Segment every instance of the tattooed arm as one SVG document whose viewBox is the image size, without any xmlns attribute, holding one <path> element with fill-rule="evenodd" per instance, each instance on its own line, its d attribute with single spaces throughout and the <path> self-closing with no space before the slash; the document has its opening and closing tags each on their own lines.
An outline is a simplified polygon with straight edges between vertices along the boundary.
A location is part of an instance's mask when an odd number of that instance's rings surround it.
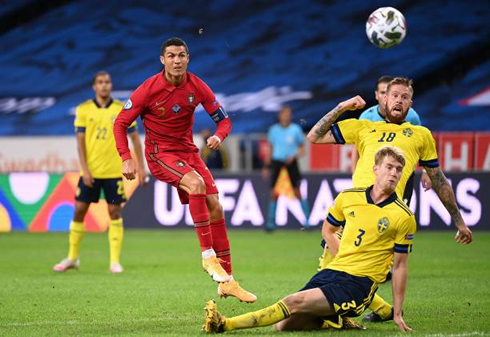
<svg viewBox="0 0 490 337">
<path fill-rule="evenodd" d="M 461 215 L 455 199 L 453 190 L 439 166 L 434 168 L 424 167 L 432 183 L 432 187 L 451 216 L 458 230 L 455 239 L 458 243 L 468 244 L 472 242 L 473 236 L 471 230 L 466 225 Z"/>
<path fill-rule="evenodd" d="M 324 143 L 331 144 L 336 143 L 332 133 L 330 129 L 331 126 L 338 117 L 343 113 L 348 110 L 355 110 L 363 108 L 366 103 L 360 96 L 356 96 L 340 103 L 332 110 L 320 119 L 310 131 L 307 136 L 308 141 L 315 143 Z"/>
</svg>

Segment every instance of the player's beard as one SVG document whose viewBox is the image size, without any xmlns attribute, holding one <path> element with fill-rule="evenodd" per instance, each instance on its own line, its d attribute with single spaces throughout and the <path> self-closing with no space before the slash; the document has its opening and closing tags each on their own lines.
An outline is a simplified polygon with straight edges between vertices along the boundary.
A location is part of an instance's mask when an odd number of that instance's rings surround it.
<svg viewBox="0 0 490 337">
<path fill-rule="evenodd" d="M 400 114 L 398 111 L 394 111 L 395 104 L 390 110 L 387 105 L 385 105 L 386 117 L 387 120 L 391 123 L 400 124 L 404 122 L 406 117 L 408 113 L 408 108 Z"/>
</svg>

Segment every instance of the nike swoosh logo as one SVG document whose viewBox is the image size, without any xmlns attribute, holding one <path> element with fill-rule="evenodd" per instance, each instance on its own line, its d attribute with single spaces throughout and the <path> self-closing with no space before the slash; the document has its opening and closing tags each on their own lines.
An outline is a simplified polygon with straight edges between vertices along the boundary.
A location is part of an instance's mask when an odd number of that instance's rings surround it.
<svg viewBox="0 0 490 337">
<path fill-rule="evenodd" d="M 156 102 L 155 105 L 157 106 L 163 104 L 163 101 L 159 102 Z"/>
<path fill-rule="evenodd" d="M 374 129 L 369 132 L 371 133 L 376 132 L 376 130 Z"/>
<path fill-rule="evenodd" d="M 207 232 L 209 233 L 201 233 L 201 236 L 205 236 L 211 234 L 211 232 Z"/>
</svg>

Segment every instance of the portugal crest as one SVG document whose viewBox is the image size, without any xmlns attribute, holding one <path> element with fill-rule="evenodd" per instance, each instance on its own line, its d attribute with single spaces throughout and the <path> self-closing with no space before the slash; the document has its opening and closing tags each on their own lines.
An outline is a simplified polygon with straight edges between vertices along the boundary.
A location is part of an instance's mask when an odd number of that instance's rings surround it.
<svg viewBox="0 0 490 337">
<path fill-rule="evenodd" d="M 384 218 L 379 219 L 378 224 L 378 231 L 379 233 L 383 233 L 389 226 L 389 221 L 387 217 L 382 217 Z"/>
<path fill-rule="evenodd" d="M 193 105 L 195 101 L 195 95 L 191 93 L 188 96 L 188 101 L 189 105 Z"/>
<path fill-rule="evenodd" d="M 403 135 L 409 138 L 413 136 L 413 132 L 412 129 L 408 128 L 407 128 L 403 130 Z"/>
</svg>

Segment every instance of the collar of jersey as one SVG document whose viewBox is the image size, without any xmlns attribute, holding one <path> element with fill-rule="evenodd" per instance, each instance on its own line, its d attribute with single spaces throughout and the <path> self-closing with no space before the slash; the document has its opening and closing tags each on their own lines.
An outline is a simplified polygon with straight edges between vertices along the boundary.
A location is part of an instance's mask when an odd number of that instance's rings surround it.
<svg viewBox="0 0 490 337">
<path fill-rule="evenodd" d="M 103 107 L 106 109 L 110 107 L 113 102 L 113 100 L 111 97 L 106 107 Z M 102 108 L 98 102 L 97 102 L 95 98 L 93 99 L 92 99 L 94 103 L 99 109 Z"/>
<path fill-rule="evenodd" d="M 397 195 L 396 192 L 394 192 L 386 199 L 380 203 L 379 204 L 375 204 L 370 195 L 370 193 L 373 187 L 373 185 L 369 187 L 368 187 L 365 192 L 366 194 L 367 203 L 375 205 L 381 208 L 393 202 L 397 199 Z"/>
<path fill-rule="evenodd" d="M 394 123 L 387 121 L 389 120 L 384 119 L 385 123 L 390 124 L 400 125 L 400 126 L 404 124 L 404 123 L 408 123 L 407 122 L 405 119 L 403 122 L 399 123 Z"/>
</svg>

